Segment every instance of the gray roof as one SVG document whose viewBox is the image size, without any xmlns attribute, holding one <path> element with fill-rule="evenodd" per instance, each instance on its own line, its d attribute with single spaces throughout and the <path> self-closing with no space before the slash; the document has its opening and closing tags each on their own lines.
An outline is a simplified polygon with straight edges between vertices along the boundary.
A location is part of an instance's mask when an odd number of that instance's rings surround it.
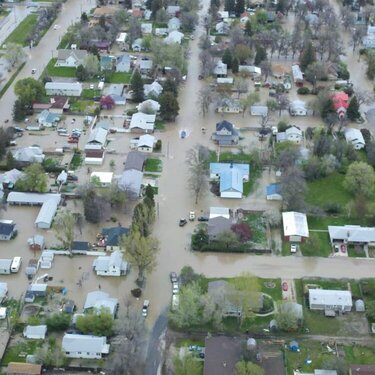
<svg viewBox="0 0 375 375">
<path fill-rule="evenodd" d="M 223 232 L 230 231 L 231 225 L 232 227 L 232 222 L 228 219 L 224 217 L 220 216 L 208 220 L 208 233 L 209 237 L 215 237 Z"/>
<path fill-rule="evenodd" d="M 121 252 L 117 250 L 113 252 L 110 256 L 100 256 L 96 259 L 94 260 L 93 265 L 96 271 L 107 271 L 113 267 L 115 267 L 123 271 L 126 271 L 127 267 L 127 262 L 123 261 L 123 256 Z"/>
<path fill-rule="evenodd" d="M 87 294 L 86 300 L 84 306 L 84 310 L 92 308 L 95 309 L 100 310 L 101 308 L 105 308 L 109 309 L 110 313 L 114 315 L 117 309 L 118 302 L 118 298 L 111 298 L 108 293 L 107 293 L 100 291 L 95 291 Z"/>
<path fill-rule="evenodd" d="M 37 234 L 29 238 L 27 241 L 30 246 L 33 245 L 39 245 L 41 247 L 45 246 L 44 245 L 45 239 L 44 241 L 44 236 L 40 235 Z"/>
<path fill-rule="evenodd" d="M 350 291 L 346 290 L 335 290 L 313 289 L 309 289 L 309 302 L 310 306 L 313 304 L 328 306 L 353 306 L 352 299 L 352 295 Z"/>
<path fill-rule="evenodd" d="M 130 153 L 129 151 L 125 164 L 125 171 L 127 170 L 134 169 L 139 171 L 143 171 L 144 164 L 147 158 L 143 153 L 136 151 L 131 151 Z"/>
<path fill-rule="evenodd" d="M 104 145 L 106 141 L 106 136 L 107 138 L 108 131 L 102 127 L 98 127 L 93 130 L 92 130 L 90 134 L 88 143 L 97 143 L 101 145 Z"/>
<path fill-rule="evenodd" d="M 12 259 L 0 259 L 0 269 L 8 269 L 8 268 L 10 269 L 12 263 Z"/>
<path fill-rule="evenodd" d="M 50 227 L 57 210 L 58 205 L 58 201 L 53 198 L 48 200 L 43 204 L 35 221 L 36 226 L 37 225 L 41 223 L 45 223 L 46 224 Z"/>
<path fill-rule="evenodd" d="M 35 326 L 31 325 L 27 325 L 24 330 L 22 334 L 26 337 L 33 336 L 38 336 L 42 338 L 44 338 L 47 332 L 47 325 L 37 325 Z"/>
<path fill-rule="evenodd" d="M 143 179 L 143 172 L 140 171 L 135 169 L 130 169 L 124 171 L 118 180 L 118 187 L 122 190 L 134 195 L 134 199 L 140 195 L 141 187 Z"/>
<path fill-rule="evenodd" d="M 11 223 L 4 223 L 0 222 L 0 234 L 7 236 L 11 235 L 15 229 L 16 225 L 17 224 Z"/>
<path fill-rule="evenodd" d="M 75 58 L 77 60 L 82 62 L 84 58 L 88 55 L 88 52 L 85 50 L 81 50 L 63 49 L 59 49 L 57 58 L 59 60 L 65 60 L 69 57 L 71 56 Z"/>
<path fill-rule="evenodd" d="M 94 307 L 95 303 L 99 300 L 105 299 L 106 298 L 110 298 L 109 294 L 105 292 L 101 291 L 94 291 L 88 293 L 86 299 L 84 306 L 84 310 L 85 309 Z"/>
<path fill-rule="evenodd" d="M 45 87 L 46 90 L 75 90 L 82 91 L 82 84 L 79 82 L 46 82 Z"/>
<path fill-rule="evenodd" d="M 80 352 L 84 349 L 85 352 L 107 354 L 109 351 L 109 344 L 106 343 L 106 336 L 101 336 L 103 337 L 89 335 L 71 334 L 65 334 L 62 341 L 62 347 L 65 352 Z"/>
<path fill-rule="evenodd" d="M 375 242 L 375 228 L 371 227 L 364 227 L 353 225 L 346 225 L 344 226 L 328 226 L 328 230 L 331 242 L 336 240 L 350 242 L 365 242 L 363 243 Z"/>
<path fill-rule="evenodd" d="M 8 291 L 8 288 L 7 283 L 3 282 L 0 282 L 0 299 L 4 298 L 6 295 Z"/>
<path fill-rule="evenodd" d="M 53 198 L 56 202 L 60 203 L 61 199 L 61 194 L 47 193 L 33 193 L 13 192 L 9 193 L 9 194 L 7 198 L 7 202 L 9 203 L 26 204 L 24 205 L 31 204 L 36 204 L 41 205 L 47 201 Z"/>
</svg>

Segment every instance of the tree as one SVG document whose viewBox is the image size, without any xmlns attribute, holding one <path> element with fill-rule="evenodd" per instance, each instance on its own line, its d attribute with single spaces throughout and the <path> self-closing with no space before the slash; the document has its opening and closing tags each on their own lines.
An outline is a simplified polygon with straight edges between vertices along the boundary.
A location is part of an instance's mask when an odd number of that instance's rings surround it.
<svg viewBox="0 0 375 375">
<path fill-rule="evenodd" d="M 155 193 L 154 192 L 154 188 L 149 184 L 148 183 L 145 189 L 145 197 L 147 197 L 153 204 L 154 205 L 155 205 L 154 198 Z"/>
<path fill-rule="evenodd" d="M 258 102 L 259 102 L 260 98 L 258 93 L 256 92 L 252 92 L 254 93 L 250 93 L 247 97 L 240 100 L 241 110 L 242 108 L 243 118 L 247 109 L 253 105 Z"/>
<path fill-rule="evenodd" d="M 62 331 L 66 330 L 69 326 L 70 325 L 71 317 L 69 314 L 65 313 L 55 313 L 52 315 L 47 317 L 46 322 L 47 327 L 49 332 L 54 331 Z"/>
<path fill-rule="evenodd" d="M 213 71 L 216 65 L 216 63 L 214 59 L 209 50 L 204 50 L 200 51 L 199 57 L 201 64 L 201 74 L 203 78 L 207 78 Z"/>
<path fill-rule="evenodd" d="M 177 98 L 175 94 L 167 91 L 162 93 L 159 98 L 160 110 L 160 115 L 163 120 L 170 121 L 174 121 L 177 116 L 178 116 L 179 108 L 179 104 Z"/>
<path fill-rule="evenodd" d="M 281 223 L 281 215 L 279 211 L 275 209 L 272 209 L 265 211 L 262 216 L 266 222 L 271 228 L 278 227 Z"/>
<path fill-rule="evenodd" d="M 108 192 L 108 199 L 110 203 L 111 208 L 113 208 L 121 210 L 125 207 L 128 201 L 128 195 L 127 191 L 120 190 L 117 184 L 112 184 Z"/>
<path fill-rule="evenodd" d="M 264 369 L 258 365 L 255 364 L 251 362 L 247 362 L 243 360 L 238 362 L 237 362 L 235 366 L 236 368 L 236 374 L 239 375 L 264 375 Z"/>
<path fill-rule="evenodd" d="M 317 81 L 319 81 L 327 77 L 327 74 L 326 67 L 323 63 L 319 62 L 314 62 L 310 64 L 306 67 L 305 74 L 305 78 L 308 82 L 312 83 L 314 91 L 316 89 L 316 85 Z"/>
<path fill-rule="evenodd" d="M 371 300 L 366 303 L 366 314 L 368 318 L 371 322 L 375 322 L 375 301 L 373 300 Z"/>
<path fill-rule="evenodd" d="M 225 0 L 224 3 L 224 10 L 229 12 L 230 13 L 235 11 L 235 0 Z"/>
<path fill-rule="evenodd" d="M 366 55 L 367 66 L 367 70 L 366 73 L 368 78 L 372 80 L 375 78 L 375 53 L 372 51 L 368 51 Z"/>
<path fill-rule="evenodd" d="M 115 102 L 113 98 L 109 95 L 105 96 L 102 96 L 100 100 L 100 105 L 102 109 L 112 110 L 115 106 Z"/>
<path fill-rule="evenodd" d="M 166 80 L 162 83 L 164 93 L 165 92 L 172 92 L 177 98 L 178 94 L 178 82 L 177 84 L 176 80 L 172 79 L 168 76 Z"/>
<path fill-rule="evenodd" d="M 133 266 L 137 267 L 138 271 L 137 282 L 139 285 L 143 285 L 145 278 L 145 273 L 151 273 L 155 268 L 157 264 L 156 256 L 159 250 L 159 246 L 157 238 L 152 237 L 143 237 L 140 232 L 137 228 L 133 226 L 130 235 L 121 238 L 120 242 L 123 248 L 127 249 L 125 256 L 126 260 Z"/>
<path fill-rule="evenodd" d="M 294 166 L 287 169 L 283 174 L 280 181 L 283 200 L 283 204 L 285 209 L 295 211 L 303 211 L 305 207 L 304 197 L 307 189 L 303 172 L 299 167 Z"/>
<path fill-rule="evenodd" d="M 375 165 L 375 143 L 373 142 L 368 142 L 370 143 L 366 143 L 366 147 L 367 159 L 370 165 L 374 167 Z"/>
<path fill-rule="evenodd" d="M 198 16 L 193 12 L 182 12 L 180 16 L 181 26 L 182 30 L 186 32 L 193 32 L 198 22 Z M 167 18 L 168 20 L 168 15 Z"/>
<path fill-rule="evenodd" d="M 191 353 L 187 353 L 189 354 L 185 354 L 181 359 L 177 354 L 173 359 L 174 374 L 176 375 L 198 375 L 202 374 L 203 370 L 203 367 L 202 362 L 198 361 L 193 356 Z"/>
<path fill-rule="evenodd" d="M 208 245 L 209 241 L 209 236 L 208 238 L 207 230 L 204 228 L 199 228 L 192 234 L 191 241 L 191 249 L 195 251 L 201 251 L 204 247 L 204 246 Z"/>
<path fill-rule="evenodd" d="M 4 57 L 8 64 L 12 67 L 17 67 L 22 64 L 25 60 L 27 56 L 22 46 L 18 44 L 14 43 L 7 43 L 6 47 L 6 51 Z"/>
<path fill-rule="evenodd" d="M 185 266 L 181 269 L 180 274 L 180 282 L 182 286 L 195 282 L 197 282 L 201 281 L 204 277 L 204 275 L 199 274 L 195 273 L 195 272 L 191 266 Z"/>
<path fill-rule="evenodd" d="M 232 73 L 238 73 L 239 69 L 239 63 L 237 58 L 235 56 L 232 61 L 231 67 L 232 69 Z"/>
<path fill-rule="evenodd" d="M 238 60 L 241 63 L 245 62 L 248 59 L 252 56 L 252 52 L 250 48 L 246 45 L 242 44 L 237 44 L 234 49 L 234 55 Z"/>
<path fill-rule="evenodd" d="M 239 16 L 244 12 L 245 8 L 245 1 L 243 0 L 237 0 L 236 3 L 235 10 L 236 16 Z"/>
<path fill-rule="evenodd" d="M 12 139 L 11 128 L 4 129 L 3 127 L 0 127 L 0 159 L 2 159 L 6 153 L 7 152 L 7 148 L 9 145 L 10 140 Z"/>
<path fill-rule="evenodd" d="M 41 363 L 45 366 L 54 367 L 63 367 L 67 363 L 67 359 L 60 345 L 58 345 L 52 340 L 52 346 L 50 342 L 48 345 L 41 347 L 36 350 L 35 354 L 37 361 L 37 363 Z"/>
<path fill-rule="evenodd" d="M 224 52 L 222 59 L 222 61 L 225 65 L 226 64 L 228 69 L 231 69 L 232 61 L 232 56 L 231 52 L 229 48 L 227 48 Z"/>
<path fill-rule="evenodd" d="M 350 101 L 347 110 L 346 114 L 348 119 L 352 121 L 354 121 L 360 118 L 361 116 L 360 112 L 359 111 L 360 106 L 359 104 L 356 96 L 353 96 Z"/>
<path fill-rule="evenodd" d="M 24 172 L 24 176 L 16 182 L 15 186 L 16 190 L 30 192 L 35 192 L 42 193 L 47 192 L 47 186 L 48 180 L 46 175 L 41 165 L 37 163 L 35 163 L 25 168 Z"/>
<path fill-rule="evenodd" d="M 143 202 L 138 203 L 135 207 L 133 212 L 132 227 L 134 227 L 140 232 L 141 236 L 147 237 L 151 231 L 151 226 L 155 219 L 155 212 L 154 205 L 146 203 L 149 202 L 149 198 L 145 198 Z"/>
<path fill-rule="evenodd" d="M 250 19 L 248 19 L 245 24 L 244 34 L 249 37 L 253 36 L 253 32 L 252 25 Z"/>
<path fill-rule="evenodd" d="M 266 60 L 263 60 L 259 65 L 259 66 L 261 69 L 262 75 L 264 76 L 264 80 L 267 81 L 268 76 L 272 74 L 272 66 L 270 62 Z"/>
<path fill-rule="evenodd" d="M 100 67 L 99 66 L 99 62 L 98 58 L 95 55 L 89 54 L 84 58 L 83 63 L 83 65 L 89 77 L 92 77 L 98 74 L 99 72 Z"/>
<path fill-rule="evenodd" d="M 207 188 L 208 159 L 209 153 L 207 148 L 199 144 L 197 144 L 192 148 L 187 151 L 186 158 L 186 162 L 188 166 L 189 171 L 188 186 L 195 196 L 195 203 L 197 204 L 200 196 L 203 190 Z"/>
<path fill-rule="evenodd" d="M 142 37 L 141 24 L 137 17 L 132 16 L 129 20 L 128 35 L 130 45 L 138 38 Z"/>
<path fill-rule="evenodd" d="M 142 102 L 144 99 L 144 92 L 143 81 L 140 73 L 139 70 L 135 70 L 133 73 L 130 84 L 131 89 L 133 92 L 132 96 L 132 100 L 137 103 Z"/>
<path fill-rule="evenodd" d="M 22 100 L 18 99 L 14 102 L 13 108 L 12 115 L 13 120 L 17 122 L 23 121 L 26 118 L 27 114 L 27 110 L 26 106 L 23 102 Z"/>
<path fill-rule="evenodd" d="M 231 227 L 231 230 L 236 234 L 240 242 L 247 242 L 251 240 L 252 236 L 251 229 L 247 223 L 244 222 L 242 223 L 233 224 Z"/>
<path fill-rule="evenodd" d="M 74 230 L 76 222 L 76 219 L 72 212 L 68 210 L 60 210 L 54 218 L 53 227 L 52 227 L 57 240 L 61 242 L 65 250 L 66 249 L 71 250 L 71 246 L 74 239 Z"/>
<path fill-rule="evenodd" d="M 260 63 L 267 59 L 267 53 L 264 47 L 258 46 L 256 49 L 256 53 L 254 61 L 254 64 L 257 66 L 259 66 Z"/>
<path fill-rule="evenodd" d="M 301 324 L 299 317 L 293 304 L 286 302 L 288 303 L 283 303 L 279 304 L 278 309 L 278 311 L 275 317 L 277 323 L 280 330 L 288 332 L 297 331 L 300 326 L 300 322 Z"/>
<path fill-rule="evenodd" d="M 33 102 L 41 100 L 45 94 L 45 91 L 43 83 L 32 78 L 26 78 L 16 82 L 14 90 L 16 95 L 17 95 L 19 100 L 26 106 L 32 105 Z"/>
<path fill-rule="evenodd" d="M 84 81 L 88 79 L 89 75 L 86 70 L 82 64 L 81 64 L 77 67 L 76 72 L 76 77 L 78 81 Z"/>
<path fill-rule="evenodd" d="M 355 162 L 349 165 L 344 181 L 343 186 L 350 192 L 357 195 L 362 194 L 363 196 L 368 198 L 372 196 L 374 192 L 375 177 L 375 173 L 372 167 L 368 164 L 364 162 L 360 161 L 361 162 Z"/>
<path fill-rule="evenodd" d="M 302 71 L 305 71 L 308 65 L 316 61 L 315 50 L 311 41 L 308 41 L 305 45 L 302 51 L 300 58 L 300 67 Z"/>
<path fill-rule="evenodd" d="M 214 99 L 214 95 L 210 87 L 206 86 L 203 86 L 199 92 L 198 95 L 197 105 L 198 105 L 200 109 L 200 113 L 201 113 L 203 117 L 208 113 L 210 105 L 211 105 Z"/>
<path fill-rule="evenodd" d="M 81 15 L 81 23 L 83 24 L 87 24 L 88 22 L 88 17 L 86 12 L 83 12 Z"/>
<path fill-rule="evenodd" d="M 112 336 L 113 332 L 114 322 L 113 317 L 108 308 L 103 308 L 103 307 L 99 310 L 95 310 L 91 312 L 93 313 L 83 315 L 78 317 L 75 325 L 77 329 L 84 334 L 89 333 L 93 335 L 100 336 Z"/>
<path fill-rule="evenodd" d="M 102 219 L 107 214 L 109 210 L 109 206 L 108 202 L 104 198 L 104 197 L 100 195 L 95 191 L 94 186 L 90 185 L 84 189 L 83 196 L 84 215 L 86 220 L 91 223 L 99 223 Z"/>
</svg>

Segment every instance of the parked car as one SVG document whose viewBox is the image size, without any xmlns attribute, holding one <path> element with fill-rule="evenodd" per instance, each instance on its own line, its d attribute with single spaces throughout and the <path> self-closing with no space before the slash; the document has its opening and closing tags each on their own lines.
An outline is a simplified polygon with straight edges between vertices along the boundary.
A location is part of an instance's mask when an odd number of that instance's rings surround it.
<svg viewBox="0 0 375 375">
<path fill-rule="evenodd" d="M 175 283 L 172 283 L 172 293 L 173 295 L 178 294 L 179 290 L 179 286 L 177 282 L 173 282 Z"/>
<path fill-rule="evenodd" d="M 150 301 L 148 300 L 144 300 L 143 305 L 142 311 L 142 315 L 143 317 L 147 317 L 148 313 L 148 309 L 150 304 Z"/>
<path fill-rule="evenodd" d="M 287 282 L 283 282 L 282 285 L 282 290 L 284 291 L 288 291 L 288 283 Z"/>
<path fill-rule="evenodd" d="M 31 71 L 31 74 L 35 75 L 34 74 L 36 73 L 36 69 L 34 67 Z"/>
<path fill-rule="evenodd" d="M 194 221 L 195 219 L 195 212 L 194 211 L 190 211 L 189 214 L 189 221 Z"/>
<path fill-rule="evenodd" d="M 291 244 L 291 253 L 296 253 L 297 251 L 297 245 L 295 244 Z"/>
<path fill-rule="evenodd" d="M 68 181 L 78 181 L 78 177 L 75 175 L 68 175 L 67 178 Z"/>
<path fill-rule="evenodd" d="M 79 139 L 75 137 L 71 137 L 71 135 L 68 139 L 68 143 L 74 144 L 78 144 L 79 140 Z"/>
<path fill-rule="evenodd" d="M 187 220 L 183 218 L 182 217 L 179 221 L 179 226 L 182 227 L 186 225 L 187 224 Z"/>
<path fill-rule="evenodd" d="M 209 221 L 209 217 L 207 216 L 199 216 L 197 220 L 200 222 L 205 222 Z"/>
<path fill-rule="evenodd" d="M 170 279 L 172 283 L 173 285 L 173 283 L 177 283 L 178 281 L 178 277 L 176 273 L 177 272 L 171 272 L 170 275 Z"/>
</svg>

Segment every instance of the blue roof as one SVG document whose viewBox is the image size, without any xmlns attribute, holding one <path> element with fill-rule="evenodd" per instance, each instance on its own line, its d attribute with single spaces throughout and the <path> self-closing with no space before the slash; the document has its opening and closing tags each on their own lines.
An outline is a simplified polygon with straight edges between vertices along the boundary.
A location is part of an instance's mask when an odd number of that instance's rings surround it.
<svg viewBox="0 0 375 375">
<path fill-rule="evenodd" d="M 241 172 L 242 176 L 242 179 L 246 174 L 246 176 L 250 174 L 250 165 L 248 164 L 232 163 L 210 163 L 210 174 L 214 174 L 221 175 L 222 173 L 229 172 L 234 169 L 236 169 Z"/>
<path fill-rule="evenodd" d="M 120 241 L 121 237 L 128 234 L 129 230 L 128 228 L 120 227 L 113 227 L 111 228 L 103 228 L 102 231 L 102 235 L 107 236 L 106 246 L 118 246 Z"/>
<path fill-rule="evenodd" d="M 237 191 L 242 193 L 243 191 L 243 175 L 240 170 L 234 168 L 229 171 L 224 172 L 220 174 L 220 192 L 229 191 Z"/>
<path fill-rule="evenodd" d="M 268 185 L 266 188 L 266 195 L 281 194 L 281 185 L 277 183 L 275 183 Z"/>
</svg>

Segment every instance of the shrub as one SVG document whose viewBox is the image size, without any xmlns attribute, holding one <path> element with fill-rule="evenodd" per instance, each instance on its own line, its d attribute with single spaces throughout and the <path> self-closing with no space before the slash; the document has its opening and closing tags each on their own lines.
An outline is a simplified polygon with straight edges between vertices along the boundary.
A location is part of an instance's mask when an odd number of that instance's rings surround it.
<svg viewBox="0 0 375 375">
<path fill-rule="evenodd" d="M 279 121 L 278 125 L 277 123 L 278 132 L 283 132 L 287 129 L 288 125 L 285 121 Z"/>
<path fill-rule="evenodd" d="M 159 141 L 158 139 L 155 145 L 155 151 L 160 151 L 162 147 L 162 142 L 159 138 Z"/>
<path fill-rule="evenodd" d="M 336 214 L 340 214 L 342 212 L 342 208 L 340 204 L 334 203 L 327 203 L 324 208 L 326 213 L 332 215 Z"/>
<path fill-rule="evenodd" d="M 298 87 L 297 93 L 300 95 L 306 95 L 310 94 L 310 92 L 309 88 L 305 87 L 300 87 L 299 89 Z"/>
</svg>

